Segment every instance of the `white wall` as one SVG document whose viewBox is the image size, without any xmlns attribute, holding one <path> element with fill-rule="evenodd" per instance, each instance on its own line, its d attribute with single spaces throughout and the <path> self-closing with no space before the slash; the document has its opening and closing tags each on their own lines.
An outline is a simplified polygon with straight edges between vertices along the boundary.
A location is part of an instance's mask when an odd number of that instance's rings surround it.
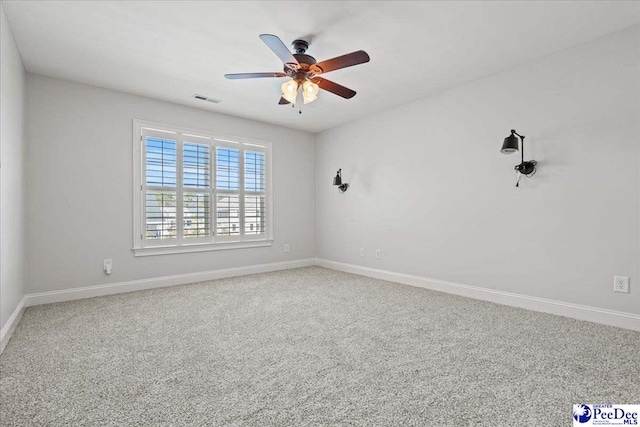
<svg viewBox="0 0 640 427">
<path fill-rule="evenodd" d="M 548 57 L 316 135 L 315 154 L 312 135 L 274 126 L 41 76 L 27 75 L 29 268 L 25 292 L 29 293 L 312 257 L 321 258 L 545 298 L 640 314 L 640 82 L 640 25 Z M 275 240 L 274 247 L 135 258 L 131 250 L 132 220 L 131 119 L 149 120 L 273 141 Z M 515 188 L 513 167 L 520 158 L 499 154 L 500 143 L 512 127 L 527 135 L 526 157 L 539 160 L 540 173 Z M 613 294 L 612 275 L 630 275 L 632 294 Z M 340 166 L 352 187 L 343 195 L 331 186 L 331 179 Z M 114 258 L 114 274 L 106 277 L 101 270 L 103 258 Z M 374 258 L 375 248 L 382 248 L 382 261 Z M 292 244 L 289 255 L 282 251 L 284 242 Z M 359 257 L 359 247 L 366 247 L 367 257 Z"/>
<path fill-rule="evenodd" d="M 26 188 L 25 171 L 25 141 L 24 134 L 25 102 L 25 71 L 2 6 L 0 5 L 0 133 L 0 301 L 0 329 L 4 328 L 23 296 L 23 290 L 25 263 L 25 192 Z"/>
<path fill-rule="evenodd" d="M 527 64 L 316 135 L 317 254 L 320 258 L 527 295 L 640 314 L 639 232 L 640 158 L 640 26 L 636 26 Z M 525 158 L 539 160 L 539 174 L 515 188 L 514 164 L 519 163 L 519 155 L 504 156 L 498 151 L 512 127 L 526 136 Z M 612 293 L 614 274 L 631 276 L 631 294 Z M 352 186 L 342 195 L 330 183 L 338 168 L 343 168 L 343 179 Z M 376 248 L 382 249 L 382 260 L 375 260 Z M 366 258 L 359 257 L 359 247 L 366 247 Z"/>
<path fill-rule="evenodd" d="M 29 180 L 28 187 L 29 224 L 28 239 L 30 245 L 27 293 L 47 291 L 171 275 L 206 271 L 313 257 L 315 244 L 314 148 L 312 134 L 284 128 L 61 80 L 29 74 L 27 78 L 27 104 Z M 132 122 L 134 118 L 252 138 L 273 142 L 274 242 L 272 247 L 144 257 L 134 257 L 132 250 Z M 113 275 L 105 276 L 101 268 L 104 258 L 113 258 Z M 283 253 L 284 242 L 290 244 L 291 252 Z"/>
</svg>

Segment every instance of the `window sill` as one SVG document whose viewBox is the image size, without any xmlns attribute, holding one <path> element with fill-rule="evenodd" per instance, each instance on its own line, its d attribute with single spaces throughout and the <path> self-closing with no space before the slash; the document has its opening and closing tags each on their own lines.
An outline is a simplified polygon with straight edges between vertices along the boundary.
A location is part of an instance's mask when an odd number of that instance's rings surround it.
<svg viewBox="0 0 640 427">
<path fill-rule="evenodd" d="M 257 240 L 255 241 L 233 242 L 225 242 L 210 244 L 198 244 L 179 246 L 161 246 L 137 248 L 133 248 L 134 255 L 137 257 L 146 256 L 163 255 L 185 253 L 240 249 L 272 246 L 273 240 Z"/>
</svg>

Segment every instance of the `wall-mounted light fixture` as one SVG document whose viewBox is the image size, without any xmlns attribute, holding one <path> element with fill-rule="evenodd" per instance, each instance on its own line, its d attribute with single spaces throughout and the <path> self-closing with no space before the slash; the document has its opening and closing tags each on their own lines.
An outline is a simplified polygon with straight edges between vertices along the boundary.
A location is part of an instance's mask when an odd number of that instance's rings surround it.
<svg viewBox="0 0 640 427">
<path fill-rule="evenodd" d="M 513 128 L 510 135 L 504 139 L 504 142 L 502 146 L 501 153 L 506 154 L 510 154 L 517 151 L 521 151 L 521 163 L 515 166 L 515 169 L 518 173 L 518 178 L 516 183 L 516 187 L 519 187 L 520 178 L 521 174 L 530 177 L 535 174 L 536 170 L 537 161 L 533 160 L 528 161 L 524 161 L 524 140 L 525 136 L 519 135 Z M 517 140 L 519 136 L 520 141 Z M 521 149 L 519 146 L 521 142 Z"/>
<path fill-rule="evenodd" d="M 333 185 L 338 186 L 338 187 L 341 192 L 345 192 L 349 187 L 349 183 L 342 183 L 341 173 L 341 169 L 339 169 L 336 176 L 334 177 L 333 181 Z"/>
</svg>

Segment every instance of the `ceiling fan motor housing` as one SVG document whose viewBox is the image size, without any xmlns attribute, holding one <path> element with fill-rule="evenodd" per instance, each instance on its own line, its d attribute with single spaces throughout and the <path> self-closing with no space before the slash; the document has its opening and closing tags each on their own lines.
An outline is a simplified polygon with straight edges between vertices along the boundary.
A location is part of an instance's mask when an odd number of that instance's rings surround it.
<svg viewBox="0 0 640 427">
<path fill-rule="evenodd" d="M 308 48 L 309 47 L 309 43 L 308 42 L 304 40 L 296 39 L 291 44 L 293 49 L 296 54 L 304 54 Z"/>
<path fill-rule="evenodd" d="M 313 74 L 310 71 L 312 66 L 316 64 L 317 62 L 315 58 L 305 53 L 309 45 L 307 41 L 297 39 L 292 42 L 292 47 L 295 52 L 293 55 L 299 64 L 299 68 L 295 71 L 286 65 L 284 70 L 288 75 L 300 83 L 305 80 Z"/>
<path fill-rule="evenodd" d="M 305 54 L 293 54 L 293 55 L 298 61 L 301 65 L 306 64 L 309 66 L 312 65 L 316 64 L 317 61 L 312 56 Z"/>
</svg>

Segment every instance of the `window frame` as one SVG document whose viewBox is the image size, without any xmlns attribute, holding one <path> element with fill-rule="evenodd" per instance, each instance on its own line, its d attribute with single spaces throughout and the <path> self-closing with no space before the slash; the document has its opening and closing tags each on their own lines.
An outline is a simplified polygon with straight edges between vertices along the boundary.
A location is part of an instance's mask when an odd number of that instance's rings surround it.
<svg viewBox="0 0 640 427">
<path fill-rule="evenodd" d="M 270 142 L 165 124 L 143 120 L 133 119 L 133 251 L 136 256 L 161 255 L 166 254 L 272 246 L 273 240 L 272 144 Z M 147 136 L 176 140 L 176 185 L 174 189 L 152 186 L 147 187 L 145 171 L 146 147 L 145 141 Z M 145 239 L 146 222 L 146 189 L 162 191 L 176 191 L 176 239 L 162 240 Z M 183 193 L 208 193 L 210 198 L 209 215 L 210 237 L 187 239 L 183 237 Z M 209 189 L 185 187 L 183 181 L 183 158 L 185 142 L 198 144 L 207 143 L 210 151 Z M 218 147 L 239 149 L 239 190 L 217 190 L 216 174 L 217 158 L 216 151 Z M 217 236 L 217 198 L 218 194 L 239 194 L 240 226 L 239 236 Z M 246 191 L 244 171 L 246 151 L 255 152 L 263 152 L 265 157 L 265 192 Z M 266 233 L 257 235 L 245 235 L 245 196 L 258 195 L 265 196 L 265 219 Z"/>
</svg>

